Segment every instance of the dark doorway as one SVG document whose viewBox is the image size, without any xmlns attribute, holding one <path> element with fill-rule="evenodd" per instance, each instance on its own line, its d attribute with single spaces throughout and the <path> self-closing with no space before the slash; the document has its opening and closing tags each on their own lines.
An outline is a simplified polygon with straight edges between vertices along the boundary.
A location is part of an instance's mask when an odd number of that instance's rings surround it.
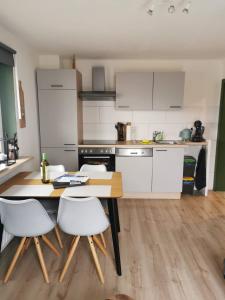
<svg viewBox="0 0 225 300">
<path fill-rule="evenodd" d="M 218 130 L 217 140 L 216 159 L 215 167 L 214 186 L 214 190 L 219 191 L 225 191 L 225 79 L 223 79 L 222 82 L 221 94 L 220 109 L 219 117 Z"/>
</svg>

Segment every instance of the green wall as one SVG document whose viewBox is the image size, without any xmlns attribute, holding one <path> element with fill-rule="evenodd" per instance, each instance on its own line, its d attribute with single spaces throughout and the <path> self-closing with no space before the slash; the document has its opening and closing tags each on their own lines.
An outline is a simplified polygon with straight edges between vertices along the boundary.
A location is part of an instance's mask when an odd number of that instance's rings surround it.
<svg viewBox="0 0 225 300">
<path fill-rule="evenodd" d="M 16 111 L 15 106 L 14 84 L 13 73 L 13 67 L 2 64 L 0 64 L 0 98 L 2 117 L 2 121 L 3 133 L 6 134 L 6 132 L 11 139 L 17 131 Z"/>
</svg>

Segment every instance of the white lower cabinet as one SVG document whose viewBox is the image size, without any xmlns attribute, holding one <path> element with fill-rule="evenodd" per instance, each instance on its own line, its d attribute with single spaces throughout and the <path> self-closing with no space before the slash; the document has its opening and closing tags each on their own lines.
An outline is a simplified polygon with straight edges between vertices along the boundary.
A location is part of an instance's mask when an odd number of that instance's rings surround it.
<svg viewBox="0 0 225 300">
<path fill-rule="evenodd" d="M 184 155 L 184 148 L 153 148 L 153 169 L 152 192 L 155 193 L 180 193 L 182 190 L 183 167 Z"/>
<path fill-rule="evenodd" d="M 152 176 L 152 157 L 116 157 L 116 171 L 121 172 L 122 174 L 123 188 L 123 192 L 126 193 L 147 193 L 151 192 Z"/>
</svg>

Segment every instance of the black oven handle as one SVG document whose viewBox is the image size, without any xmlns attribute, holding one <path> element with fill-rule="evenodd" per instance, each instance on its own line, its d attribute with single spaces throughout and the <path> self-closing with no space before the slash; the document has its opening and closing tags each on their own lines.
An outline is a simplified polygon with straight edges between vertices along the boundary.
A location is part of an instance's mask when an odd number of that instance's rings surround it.
<svg viewBox="0 0 225 300">
<path fill-rule="evenodd" d="M 83 156 L 84 159 L 88 159 L 92 158 L 96 159 L 101 158 L 105 158 L 110 159 L 110 156 Z"/>
</svg>

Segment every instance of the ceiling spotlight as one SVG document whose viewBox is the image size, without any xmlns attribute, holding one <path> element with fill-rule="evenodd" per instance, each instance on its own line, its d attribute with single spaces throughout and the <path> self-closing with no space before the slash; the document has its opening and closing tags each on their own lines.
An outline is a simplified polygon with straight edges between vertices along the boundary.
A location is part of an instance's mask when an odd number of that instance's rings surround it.
<svg viewBox="0 0 225 300">
<path fill-rule="evenodd" d="M 187 1 L 187 3 L 183 9 L 182 11 L 184 14 L 188 14 L 190 9 L 191 3 L 191 1 Z"/>
<path fill-rule="evenodd" d="M 168 12 L 171 14 L 175 13 L 175 9 L 176 11 L 175 6 L 173 1 L 170 1 L 170 4 L 168 8 Z"/>
<path fill-rule="evenodd" d="M 152 16 L 154 13 L 154 11 L 155 7 L 153 2 L 149 7 L 147 11 L 148 14 Z"/>
</svg>

